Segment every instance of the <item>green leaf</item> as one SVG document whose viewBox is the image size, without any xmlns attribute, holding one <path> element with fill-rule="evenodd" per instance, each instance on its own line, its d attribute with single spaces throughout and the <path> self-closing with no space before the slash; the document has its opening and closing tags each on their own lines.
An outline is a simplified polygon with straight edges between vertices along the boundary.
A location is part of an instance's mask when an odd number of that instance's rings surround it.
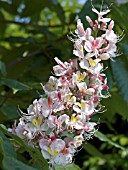
<svg viewBox="0 0 128 170">
<path fill-rule="evenodd" d="M 55 165 L 54 170 L 81 170 L 77 165 L 73 164 L 70 164 L 65 166 L 59 165 Z"/>
<path fill-rule="evenodd" d="M 106 117 L 109 122 L 111 122 L 113 119 L 115 115 L 116 114 L 117 114 L 121 115 L 124 119 L 128 119 L 128 111 L 127 113 L 128 108 L 128 104 L 124 101 L 122 96 L 121 96 L 117 90 L 114 92 L 111 91 L 111 93 L 110 91 L 111 97 L 108 98 L 103 100 L 102 100 L 101 104 L 105 106 L 107 111 L 105 112 L 106 113 L 101 115 L 101 121 L 103 117 Z M 114 90 L 113 88 L 112 90 Z"/>
<path fill-rule="evenodd" d="M 87 142 L 83 144 L 84 149 L 90 154 L 93 156 L 103 157 L 101 158 L 105 157 L 104 156 L 97 148 L 88 142 Z"/>
<path fill-rule="evenodd" d="M 0 62 L 0 70 L 3 76 L 6 76 L 7 74 L 6 68 L 5 64 L 1 61 Z"/>
<path fill-rule="evenodd" d="M 6 78 L 2 78 L 0 81 L 0 85 L 5 85 L 11 88 L 15 91 L 16 89 L 16 91 L 23 90 L 29 90 L 32 88 L 16 80 L 8 79 Z"/>
<path fill-rule="evenodd" d="M 10 141 L 9 140 L 7 141 L 2 140 L 4 141 L 0 142 L 1 148 L 3 155 L 10 156 L 11 158 L 11 156 L 16 158 L 16 153 L 14 147 Z"/>
<path fill-rule="evenodd" d="M 18 115 L 17 111 L 18 109 L 16 105 L 11 103 L 6 102 L 6 103 L 3 104 L 1 108 L 0 106 L 0 122 L 2 123 L 4 121 L 8 121 L 18 119 L 16 118 L 20 116 Z"/>
<path fill-rule="evenodd" d="M 47 7 L 51 10 L 57 13 L 58 18 L 60 19 L 63 24 L 65 22 L 65 18 L 63 9 L 60 4 L 59 4 L 57 0 L 52 0 L 42 1 L 28 0 L 26 1 L 25 2 L 25 8 L 24 8 L 22 13 L 21 14 L 22 17 L 31 16 L 31 18 L 35 16 L 34 15 L 38 17 L 36 19 L 40 17 L 40 14 L 41 10 L 42 10 Z"/>
<path fill-rule="evenodd" d="M 13 157 L 9 156 L 5 156 L 2 163 L 3 163 L 3 169 L 6 170 L 10 170 L 10 166 L 11 168 L 11 170 L 39 170 L 37 169 L 32 167 L 25 164 L 18 160 Z"/>
<path fill-rule="evenodd" d="M 124 54 L 128 59 L 128 45 L 126 44 L 122 44 L 122 49 Z"/>
<path fill-rule="evenodd" d="M 0 125 L 0 130 L 5 134 L 10 137 L 14 139 L 14 140 L 17 144 L 25 149 L 35 161 L 36 168 L 38 168 L 38 170 L 43 170 L 41 169 L 45 170 L 48 170 L 48 166 L 47 162 L 43 157 L 41 153 L 38 149 L 33 148 L 26 144 L 22 139 L 15 135 L 10 133 L 4 128 L 2 127 L 4 126 Z"/>
<path fill-rule="evenodd" d="M 117 143 L 112 141 L 111 139 L 107 137 L 108 136 L 98 131 L 93 135 L 96 137 L 100 140 L 106 142 L 107 142 L 111 145 L 112 145 L 117 148 L 124 150 L 125 148 L 121 146 Z"/>
<path fill-rule="evenodd" d="M 124 100 L 128 103 L 128 70 L 127 70 L 125 65 L 123 61 L 119 58 L 114 62 L 111 62 L 112 69 L 114 77 L 118 87 L 119 87 L 120 91 L 123 96 Z"/>
</svg>

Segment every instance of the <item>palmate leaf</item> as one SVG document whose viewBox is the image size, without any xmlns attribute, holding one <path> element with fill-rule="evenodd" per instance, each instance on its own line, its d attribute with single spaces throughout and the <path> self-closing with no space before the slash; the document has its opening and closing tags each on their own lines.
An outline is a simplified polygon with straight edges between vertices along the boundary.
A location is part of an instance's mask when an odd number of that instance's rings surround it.
<svg viewBox="0 0 128 170">
<path fill-rule="evenodd" d="M 120 91 L 123 96 L 124 100 L 128 103 L 128 70 L 127 70 L 125 65 L 121 59 L 119 58 L 117 58 L 115 62 L 111 62 L 112 69 L 115 80 L 117 84 L 117 87 L 118 85 Z"/>
</svg>

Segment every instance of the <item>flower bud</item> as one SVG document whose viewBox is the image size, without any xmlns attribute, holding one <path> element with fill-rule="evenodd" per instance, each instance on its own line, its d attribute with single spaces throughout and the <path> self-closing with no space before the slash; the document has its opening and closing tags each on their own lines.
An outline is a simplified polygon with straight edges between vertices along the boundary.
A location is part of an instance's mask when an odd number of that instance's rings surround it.
<svg viewBox="0 0 128 170">
<path fill-rule="evenodd" d="M 90 17 L 88 16 L 86 16 L 86 19 L 90 26 L 93 27 L 94 25 L 94 24 Z"/>
<path fill-rule="evenodd" d="M 108 53 L 104 53 L 99 56 L 101 60 L 107 60 L 111 57 L 110 56 Z"/>
<path fill-rule="evenodd" d="M 111 30 L 113 29 L 114 25 L 114 21 L 112 20 L 108 26 L 108 30 L 112 31 Z"/>
</svg>

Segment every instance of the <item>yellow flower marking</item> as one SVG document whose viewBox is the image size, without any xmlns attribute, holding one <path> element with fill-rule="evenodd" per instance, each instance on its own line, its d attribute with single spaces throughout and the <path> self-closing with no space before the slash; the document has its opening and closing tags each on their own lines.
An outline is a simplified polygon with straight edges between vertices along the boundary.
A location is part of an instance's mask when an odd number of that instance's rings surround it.
<svg viewBox="0 0 128 170">
<path fill-rule="evenodd" d="M 47 149 L 48 153 L 52 155 L 53 152 L 51 148 L 49 148 Z"/>
<path fill-rule="evenodd" d="M 36 127 L 41 125 L 42 121 L 42 117 L 38 117 L 38 119 L 33 119 L 32 122 Z"/>
<path fill-rule="evenodd" d="M 79 102 L 77 102 L 74 104 L 80 107 L 82 109 L 85 107 L 86 103 L 85 101 L 81 101 L 81 103 Z"/>
<path fill-rule="evenodd" d="M 84 108 L 86 104 L 85 101 L 82 101 L 81 104 L 81 109 L 83 109 Z"/>
<path fill-rule="evenodd" d="M 77 102 L 75 104 L 81 108 L 81 103 Z"/>
<path fill-rule="evenodd" d="M 81 137 L 77 137 L 79 138 L 76 140 L 81 141 Z"/>
<path fill-rule="evenodd" d="M 51 151 L 53 150 L 49 147 L 47 150 L 50 155 L 55 156 L 59 153 L 58 152 L 57 150 Z"/>
<path fill-rule="evenodd" d="M 81 51 L 83 51 L 83 46 L 81 45 L 79 49 Z"/>
<path fill-rule="evenodd" d="M 55 85 L 53 82 L 50 82 L 49 85 L 51 89 L 54 89 Z"/>
<path fill-rule="evenodd" d="M 67 101 L 70 102 L 75 102 L 76 99 L 74 95 L 73 97 L 72 94 L 68 94 L 66 97 Z"/>
<path fill-rule="evenodd" d="M 79 74 L 77 74 L 77 78 L 80 83 L 83 79 L 84 81 L 85 75 L 81 73 Z"/>
<path fill-rule="evenodd" d="M 72 115 L 71 118 L 71 122 L 77 122 L 78 121 L 78 117 L 76 116 L 75 118 L 75 115 Z"/>
<path fill-rule="evenodd" d="M 89 59 L 89 63 L 91 67 L 94 67 L 97 63 L 97 61 L 92 59 Z"/>
<path fill-rule="evenodd" d="M 54 155 L 55 157 L 58 153 L 58 151 L 56 150 L 54 150 Z"/>
</svg>

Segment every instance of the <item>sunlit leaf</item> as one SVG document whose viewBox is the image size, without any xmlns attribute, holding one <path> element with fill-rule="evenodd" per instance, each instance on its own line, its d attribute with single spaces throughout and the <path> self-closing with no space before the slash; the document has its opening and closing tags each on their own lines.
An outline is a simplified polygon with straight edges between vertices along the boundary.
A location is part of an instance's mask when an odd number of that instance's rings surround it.
<svg viewBox="0 0 128 170">
<path fill-rule="evenodd" d="M 81 170 L 77 165 L 73 164 L 70 164 L 65 166 L 59 165 L 55 165 L 54 169 L 57 170 Z"/>
<path fill-rule="evenodd" d="M 112 141 L 109 137 L 106 137 L 108 136 L 104 134 L 99 131 L 98 131 L 93 135 L 96 137 L 100 140 L 106 142 L 107 142 L 111 145 L 112 145 L 117 148 L 124 150 L 125 148 L 121 146 L 117 143 Z"/>
</svg>

